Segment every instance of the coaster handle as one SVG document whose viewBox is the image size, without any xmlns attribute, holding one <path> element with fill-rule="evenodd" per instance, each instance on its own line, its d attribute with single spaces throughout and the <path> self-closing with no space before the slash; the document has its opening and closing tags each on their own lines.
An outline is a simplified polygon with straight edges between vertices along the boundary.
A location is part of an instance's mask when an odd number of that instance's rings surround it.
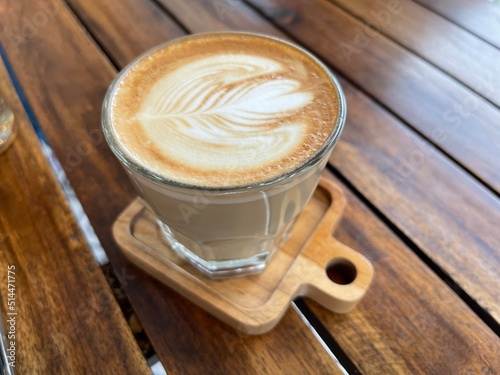
<svg viewBox="0 0 500 375">
<path fill-rule="evenodd" d="M 322 178 L 319 184 L 330 192 L 332 201 L 330 209 L 305 247 L 288 272 L 286 282 L 293 290 L 294 298 L 301 296 L 311 298 L 333 312 L 345 313 L 353 309 L 367 291 L 373 277 L 373 267 L 367 258 L 351 248 L 333 238 L 331 233 L 341 217 L 345 204 L 345 199 L 341 190 L 330 181 Z"/>
<path fill-rule="evenodd" d="M 290 275 L 295 274 L 299 282 L 294 296 L 302 296 L 311 298 L 333 312 L 342 313 L 348 312 L 354 308 L 364 295 L 368 288 L 373 277 L 373 268 L 370 262 L 362 255 L 331 237 L 326 237 L 319 242 L 314 240 L 304 251 L 302 256 L 294 266 Z"/>
</svg>

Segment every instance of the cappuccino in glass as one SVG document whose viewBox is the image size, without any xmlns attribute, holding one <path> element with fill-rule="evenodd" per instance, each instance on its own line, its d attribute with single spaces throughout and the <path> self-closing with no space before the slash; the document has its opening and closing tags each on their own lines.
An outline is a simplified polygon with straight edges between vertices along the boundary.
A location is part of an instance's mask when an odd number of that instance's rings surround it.
<svg viewBox="0 0 500 375">
<path fill-rule="evenodd" d="M 214 278 L 253 274 L 262 270 L 271 255 L 285 238 L 297 216 L 312 194 L 333 147 L 338 139 L 345 120 L 345 101 L 338 82 L 322 63 L 308 52 L 292 44 L 262 35 L 243 33 L 213 33 L 195 35 L 179 39 L 158 47 L 139 57 L 120 73 L 110 87 L 103 106 L 103 128 L 110 147 L 125 167 L 142 198 L 158 219 L 166 240 L 173 251 L 190 262 L 201 271 Z"/>
</svg>

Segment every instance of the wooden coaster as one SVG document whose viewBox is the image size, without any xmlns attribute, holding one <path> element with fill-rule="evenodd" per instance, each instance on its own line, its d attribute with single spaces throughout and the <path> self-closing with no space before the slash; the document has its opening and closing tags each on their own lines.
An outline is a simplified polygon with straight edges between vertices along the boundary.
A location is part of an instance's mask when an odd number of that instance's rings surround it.
<svg viewBox="0 0 500 375">
<path fill-rule="evenodd" d="M 155 218 L 139 198 L 132 202 L 119 217 L 113 227 L 114 237 L 126 256 L 135 264 L 207 311 L 233 327 L 249 334 L 261 334 L 270 330 L 278 323 L 293 299 L 299 296 L 309 297 L 334 312 L 343 313 L 350 311 L 364 295 L 372 279 L 373 271 L 371 263 L 362 255 L 331 237 L 331 232 L 341 217 L 346 201 L 340 189 L 329 180 L 322 178 L 313 196 L 299 216 L 289 237 L 281 249 L 275 253 L 263 272 L 258 275 L 226 280 L 213 280 L 203 275 L 187 262 L 173 253 L 163 239 Z"/>
</svg>

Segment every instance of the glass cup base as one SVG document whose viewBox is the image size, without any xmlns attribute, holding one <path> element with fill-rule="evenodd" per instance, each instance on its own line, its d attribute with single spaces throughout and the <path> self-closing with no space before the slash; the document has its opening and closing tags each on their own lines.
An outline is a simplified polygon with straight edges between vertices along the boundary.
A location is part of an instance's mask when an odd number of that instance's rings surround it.
<svg viewBox="0 0 500 375">
<path fill-rule="evenodd" d="M 181 258 L 187 261 L 205 276 L 214 279 L 225 279 L 255 275 L 261 273 L 264 269 L 273 252 L 267 252 L 258 254 L 248 258 L 233 260 L 222 260 L 218 261 L 212 260 L 208 261 L 203 259 L 187 248 L 176 240 L 167 226 L 159 220 L 157 221 L 164 239 L 174 253 Z"/>
</svg>

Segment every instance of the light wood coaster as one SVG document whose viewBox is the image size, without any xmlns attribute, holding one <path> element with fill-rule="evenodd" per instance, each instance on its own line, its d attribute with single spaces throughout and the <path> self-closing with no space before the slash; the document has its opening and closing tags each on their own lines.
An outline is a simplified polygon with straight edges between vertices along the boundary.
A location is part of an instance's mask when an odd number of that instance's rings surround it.
<svg viewBox="0 0 500 375">
<path fill-rule="evenodd" d="M 270 330 L 278 323 L 293 299 L 299 296 L 309 297 L 334 312 L 343 313 L 350 311 L 364 295 L 372 279 L 373 271 L 371 263 L 362 255 L 331 237 L 331 233 L 341 217 L 346 201 L 340 189 L 329 180 L 322 178 L 311 199 L 299 216 L 289 237 L 281 248 L 273 255 L 264 271 L 258 275 L 224 280 L 213 280 L 203 275 L 187 262 L 172 252 L 164 241 L 159 227 L 154 216 L 138 198 L 129 205 L 114 223 L 113 232 L 115 239 L 126 256 L 138 266 L 218 318 L 237 329 L 249 334 L 261 334 Z"/>
</svg>

